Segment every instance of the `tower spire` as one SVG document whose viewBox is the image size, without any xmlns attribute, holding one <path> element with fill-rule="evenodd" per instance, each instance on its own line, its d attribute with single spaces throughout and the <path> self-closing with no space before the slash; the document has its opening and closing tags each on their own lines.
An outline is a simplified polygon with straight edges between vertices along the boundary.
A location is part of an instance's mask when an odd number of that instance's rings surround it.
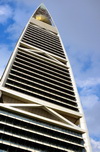
<svg viewBox="0 0 100 152">
<path fill-rule="evenodd" d="M 36 11 L 33 16 L 35 19 L 46 23 L 52 25 L 52 20 L 50 15 L 47 9 L 43 3 L 41 3 L 41 4 Z"/>
</svg>

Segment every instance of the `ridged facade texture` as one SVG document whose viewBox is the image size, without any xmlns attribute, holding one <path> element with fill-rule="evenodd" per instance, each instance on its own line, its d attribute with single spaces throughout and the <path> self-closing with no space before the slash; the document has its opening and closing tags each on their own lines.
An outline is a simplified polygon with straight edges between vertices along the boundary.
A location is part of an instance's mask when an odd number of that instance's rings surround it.
<svg viewBox="0 0 100 152">
<path fill-rule="evenodd" d="M 87 130 L 84 124 L 85 124 L 84 117 L 80 103 L 75 86 L 68 59 L 65 54 L 65 51 L 56 28 L 52 23 L 52 20 L 48 12 L 45 7 L 41 5 L 30 19 L 23 32 L 11 57 L 3 75 L 1 80 L 0 91 L 0 151 L 5 152 L 5 151 L 10 152 L 67 152 L 91 152 L 91 149 L 89 145 Z M 43 15 L 38 19 L 35 17 L 41 13 Z"/>
</svg>

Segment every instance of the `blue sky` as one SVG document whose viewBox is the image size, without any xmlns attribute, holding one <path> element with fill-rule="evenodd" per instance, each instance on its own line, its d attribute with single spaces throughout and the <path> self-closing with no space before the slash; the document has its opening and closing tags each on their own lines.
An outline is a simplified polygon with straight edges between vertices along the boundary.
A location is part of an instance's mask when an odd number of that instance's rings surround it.
<svg viewBox="0 0 100 152">
<path fill-rule="evenodd" d="M 0 58 L 0 77 L 3 72 L 9 58 L 21 33 L 29 18 L 35 10 L 42 2 L 45 4 L 54 20 L 60 34 L 66 50 L 71 63 L 72 68 L 78 88 L 82 104 L 84 108 L 87 124 L 89 131 L 90 136 L 93 149 L 93 152 L 100 152 L 100 118 L 99 120 L 100 112 L 100 1 L 98 0 L 73 0 L 60 0 L 62 1 L 54 0 L 0 0 Z"/>
</svg>

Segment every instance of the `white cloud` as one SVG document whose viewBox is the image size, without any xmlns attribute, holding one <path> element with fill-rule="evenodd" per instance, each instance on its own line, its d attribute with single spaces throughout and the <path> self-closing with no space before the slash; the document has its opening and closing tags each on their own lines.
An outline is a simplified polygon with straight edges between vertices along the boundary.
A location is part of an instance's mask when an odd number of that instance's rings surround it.
<svg viewBox="0 0 100 152">
<path fill-rule="evenodd" d="M 87 88 L 85 87 L 89 87 L 93 86 L 91 87 L 98 85 L 100 85 L 100 78 L 96 79 L 98 78 L 95 79 L 95 77 L 91 77 L 85 80 L 78 80 L 77 84 L 79 85 L 77 86 L 82 88 L 84 87 Z"/>
<path fill-rule="evenodd" d="M 8 19 L 12 17 L 13 13 L 13 12 L 12 8 L 8 5 L 0 5 L 0 23 L 5 23 Z"/>
<path fill-rule="evenodd" d="M 84 93 L 84 96 L 81 96 L 81 99 L 84 109 L 89 109 L 94 107 L 99 101 L 99 97 L 95 95 L 91 94 L 92 95 L 86 95 L 86 97 Z"/>
<path fill-rule="evenodd" d="M 91 141 L 93 152 L 100 152 L 100 141 L 96 141 L 93 139 L 91 139 Z"/>
<path fill-rule="evenodd" d="M 9 25 L 7 29 L 6 28 L 6 33 L 9 34 L 8 38 L 14 41 L 17 39 L 18 39 L 18 38 L 20 35 L 28 20 L 37 7 L 37 6 L 41 4 L 42 1 L 40 0 L 36 1 L 38 0 L 14 0 L 15 1 L 11 0 L 1 0 L 1 3 L 4 4 L 9 4 L 9 6 L 11 2 L 13 5 L 13 14 L 12 19 L 13 23 Z"/>
<path fill-rule="evenodd" d="M 13 13 L 13 18 L 12 16 L 13 23 L 9 25 L 7 29 L 6 28 L 6 33 L 10 35 L 7 37 L 11 40 L 15 41 L 19 37 L 21 33 L 29 18 L 32 14 L 30 10 L 29 12 L 29 10 L 24 8 L 25 7 L 19 8 L 21 7 L 17 8 L 17 6 Z"/>
<path fill-rule="evenodd" d="M 85 95 L 83 92 L 84 96 L 81 96 L 81 99 L 84 110 L 85 116 L 86 116 L 87 126 L 89 130 L 89 133 L 91 137 L 96 137 L 96 138 L 100 137 L 100 117 L 99 119 L 100 115 L 100 101 L 99 97 L 95 94 L 90 93 Z"/>
<path fill-rule="evenodd" d="M 11 3 L 15 3 L 19 5 L 32 5 L 34 2 L 34 0 L 27 0 L 29 1 L 25 0 L 13 0 L 15 1 L 11 0 L 0 0 L 0 3 L 6 3 L 6 4 L 10 2 Z"/>
<path fill-rule="evenodd" d="M 18 39 L 20 34 L 21 34 L 22 29 L 23 29 L 21 25 L 16 23 L 12 23 L 14 24 L 9 25 L 5 32 L 8 34 L 8 39 L 11 39 L 9 40 L 14 41 Z"/>
<path fill-rule="evenodd" d="M 96 79 L 96 75 L 94 78 L 91 78 L 87 80 L 85 80 L 85 77 L 83 81 L 79 79 L 81 79 L 82 78 L 78 77 L 79 83 L 78 81 L 78 85 L 81 89 L 80 90 L 80 98 L 84 109 L 85 117 L 86 115 L 87 126 L 89 130 L 89 135 L 90 133 L 91 137 L 100 137 L 100 118 L 99 120 L 100 112 L 100 96 L 99 91 L 100 81 L 99 77 L 98 79 Z M 90 75 L 89 76 L 90 78 Z"/>
<path fill-rule="evenodd" d="M 34 0 L 15 0 L 17 4 L 26 6 L 28 6 L 26 7 L 31 6 L 35 3 Z M 9 0 L 12 1 L 13 3 L 13 0 Z M 40 0 L 38 0 L 38 1 L 39 1 Z"/>
</svg>

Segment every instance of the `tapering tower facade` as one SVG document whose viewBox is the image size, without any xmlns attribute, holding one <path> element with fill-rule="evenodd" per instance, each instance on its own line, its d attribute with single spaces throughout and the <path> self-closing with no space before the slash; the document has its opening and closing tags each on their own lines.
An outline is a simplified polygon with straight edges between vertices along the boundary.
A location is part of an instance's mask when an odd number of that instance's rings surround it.
<svg viewBox="0 0 100 152">
<path fill-rule="evenodd" d="M 1 80 L 0 87 L 0 152 L 53 152 L 91 152 L 91 149 L 83 113 L 77 91 L 71 69 L 68 58 L 66 54 L 57 29 L 54 24 L 50 15 L 44 5 L 41 5 L 35 12 L 30 19 L 23 32 L 7 65 Z"/>
</svg>

